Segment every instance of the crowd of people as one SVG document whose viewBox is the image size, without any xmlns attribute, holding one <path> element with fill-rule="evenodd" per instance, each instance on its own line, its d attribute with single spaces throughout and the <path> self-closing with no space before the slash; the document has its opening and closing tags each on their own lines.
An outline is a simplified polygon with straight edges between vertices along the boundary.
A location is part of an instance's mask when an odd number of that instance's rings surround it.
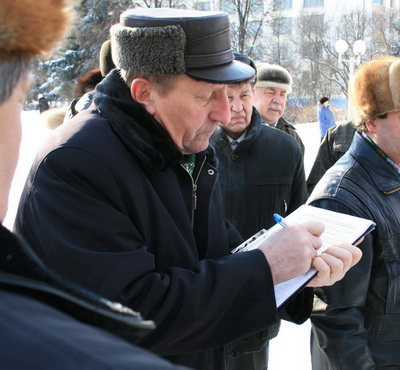
<svg viewBox="0 0 400 370">
<path fill-rule="evenodd" d="M 41 369 L 202 369 L 260 370 L 268 368 L 268 341 L 279 333 L 280 318 L 300 324 L 311 317 L 312 327 L 312 364 L 314 369 L 399 368 L 398 340 L 400 255 L 399 248 L 400 198 L 400 58 L 387 57 L 367 62 L 356 72 L 350 93 L 354 118 L 346 130 L 326 127 L 316 162 L 315 176 L 306 181 L 304 170 L 304 146 L 294 126 L 283 117 L 293 81 L 289 72 L 281 66 L 255 62 L 249 57 L 232 51 L 229 16 L 224 12 L 158 8 L 134 8 L 121 13 L 120 22 L 111 27 L 105 53 L 110 66 L 87 89 L 80 90 L 64 120 L 38 151 L 22 194 L 12 233 L 1 225 L 0 286 L 2 320 L 0 326 L 2 369 L 24 369 L 34 362 Z M 11 181 L 18 157 L 21 106 L 29 86 L 29 63 L 35 56 L 52 48 L 66 33 L 72 13 L 67 1 L 34 3 L 23 0 L 2 4 L 0 31 L 13 36 L 0 39 L 0 73 L 1 79 L 0 110 L 3 114 L 0 144 L 1 195 L 0 220 L 4 220 Z M 273 213 L 286 216 L 304 203 L 373 220 L 377 228 L 356 246 L 341 242 L 321 250 L 324 222 L 306 222 L 281 228 L 267 237 L 255 251 L 231 253 L 244 240 L 274 224 Z M 274 285 L 308 271 L 312 266 L 317 274 L 282 310 L 276 307 Z M 347 132 L 347 142 L 340 140 L 341 132 Z M 328 97 L 319 103 L 328 109 Z"/>
</svg>

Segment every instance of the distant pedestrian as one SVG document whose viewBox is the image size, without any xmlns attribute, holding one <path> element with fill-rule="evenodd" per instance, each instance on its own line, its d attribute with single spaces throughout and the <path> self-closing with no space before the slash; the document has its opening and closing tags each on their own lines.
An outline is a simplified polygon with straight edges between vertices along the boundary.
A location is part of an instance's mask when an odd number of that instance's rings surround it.
<svg viewBox="0 0 400 370">
<path fill-rule="evenodd" d="M 319 100 L 318 113 L 318 118 L 320 130 L 320 134 L 321 140 L 325 135 L 328 129 L 336 125 L 333 114 L 329 107 L 329 98 L 327 97 L 323 97 Z"/>
<path fill-rule="evenodd" d="M 42 113 L 47 110 L 49 109 L 49 103 L 47 99 L 41 94 L 39 94 L 38 99 L 38 104 L 36 109 L 40 111 L 40 113 Z"/>
</svg>

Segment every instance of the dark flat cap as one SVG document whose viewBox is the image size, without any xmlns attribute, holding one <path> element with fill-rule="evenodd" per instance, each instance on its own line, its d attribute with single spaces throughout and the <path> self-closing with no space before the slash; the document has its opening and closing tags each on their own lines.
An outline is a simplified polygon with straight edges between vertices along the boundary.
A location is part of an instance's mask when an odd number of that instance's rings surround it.
<svg viewBox="0 0 400 370">
<path fill-rule="evenodd" d="M 233 51 L 231 47 L 229 18 L 227 14 L 222 12 L 198 11 L 167 8 L 138 8 L 124 12 L 120 18 L 120 23 L 111 27 L 111 35 L 112 55 L 115 65 L 119 68 L 135 71 L 141 73 L 168 74 L 185 74 L 206 81 L 220 83 L 232 83 L 248 79 L 254 75 L 254 69 L 249 66 L 234 60 Z"/>
</svg>

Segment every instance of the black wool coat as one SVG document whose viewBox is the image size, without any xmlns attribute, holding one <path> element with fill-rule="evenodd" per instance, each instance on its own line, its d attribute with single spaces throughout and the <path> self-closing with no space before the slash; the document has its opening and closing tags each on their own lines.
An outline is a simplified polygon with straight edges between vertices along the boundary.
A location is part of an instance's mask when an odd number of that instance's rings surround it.
<svg viewBox="0 0 400 370">
<path fill-rule="evenodd" d="M 136 313 L 65 281 L 46 267 L 27 244 L 0 224 L 0 316 L 0 345 L 1 369 L 8 370 L 22 370 L 35 367 L 45 370 L 62 369 L 114 369 L 118 370 L 127 369 L 177 369 L 178 367 L 145 350 L 127 342 L 135 342 L 153 328 L 154 324 L 148 321 L 143 321 Z"/>
<path fill-rule="evenodd" d="M 221 127 L 216 130 L 210 141 L 215 148 L 218 161 L 218 167 L 224 202 L 224 209 L 225 215 L 246 240 L 261 229 L 271 227 L 275 222 L 272 214 L 277 213 L 285 216 L 295 210 L 307 200 L 307 193 L 302 153 L 298 144 L 292 137 L 278 129 L 263 124 L 258 111 L 254 108 L 250 125 L 247 129 L 245 138 L 240 142 L 234 151 L 231 148 L 230 143 L 224 131 Z"/>
<path fill-rule="evenodd" d="M 40 256 L 56 271 L 74 281 L 140 312 L 144 318 L 154 320 L 158 327 L 138 343 L 175 362 L 198 369 L 224 369 L 227 344 L 236 339 L 263 329 L 277 319 L 271 272 L 264 256 L 259 250 L 230 256 L 230 249 L 243 241 L 238 233 L 224 218 L 217 171 L 212 148 L 196 155 L 196 167 L 192 178 L 180 163 L 182 155 L 161 126 L 143 108 L 132 99 L 128 88 L 115 69 L 96 87 L 93 105 L 56 130 L 51 138 L 38 154 L 26 184 L 17 215 L 16 230 L 25 236 Z"/>
</svg>

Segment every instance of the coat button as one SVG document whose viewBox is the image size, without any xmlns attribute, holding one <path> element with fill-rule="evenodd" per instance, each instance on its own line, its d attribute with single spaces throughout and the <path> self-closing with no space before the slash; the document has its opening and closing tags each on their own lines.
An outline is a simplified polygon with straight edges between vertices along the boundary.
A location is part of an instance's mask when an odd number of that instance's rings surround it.
<svg viewBox="0 0 400 370">
<path fill-rule="evenodd" d="M 237 160 L 238 159 L 238 155 L 234 154 L 232 154 L 231 157 L 232 160 Z"/>
<path fill-rule="evenodd" d="M 207 171 L 210 176 L 214 175 L 215 171 L 211 169 L 210 169 Z"/>
</svg>

